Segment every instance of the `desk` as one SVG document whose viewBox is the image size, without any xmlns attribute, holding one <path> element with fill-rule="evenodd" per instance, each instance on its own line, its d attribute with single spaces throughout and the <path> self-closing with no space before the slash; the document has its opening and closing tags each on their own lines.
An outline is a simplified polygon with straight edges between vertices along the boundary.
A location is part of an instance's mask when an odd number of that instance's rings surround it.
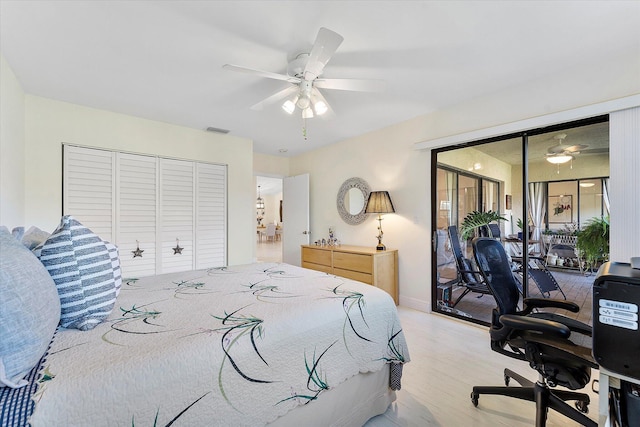
<svg viewBox="0 0 640 427">
<path fill-rule="evenodd" d="M 636 384 L 640 384 L 640 380 L 612 372 L 600 366 L 599 373 L 599 396 L 598 427 L 610 427 L 614 425 L 610 417 L 610 412 L 608 394 L 609 388 L 620 389 L 622 380 Z"/>
<path fill-rule="evenodd" d="M 511 256 L 516 256 L 520 257 L 523 255 L 522 246 L 523 240 L 510 238 L 502 239 L 506 252 Z M 528 252 L 529 254 L 537 252 L 540 252 L 539 248 L 540 240 L 528 240 Z"/>
</svg>

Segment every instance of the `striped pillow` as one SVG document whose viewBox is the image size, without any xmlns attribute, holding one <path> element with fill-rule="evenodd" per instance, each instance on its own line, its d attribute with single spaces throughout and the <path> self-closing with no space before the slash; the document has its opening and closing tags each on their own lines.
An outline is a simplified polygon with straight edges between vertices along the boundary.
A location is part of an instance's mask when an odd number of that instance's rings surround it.
<svg viewBox="0 0 640 427">
<path fill-rule="evenodd" d="M 114 276 L 116 297 L 118 296 L 121 288 L 122 280 L 120 263 L 119 258 L 119 252 L 117 246 L 109 242 L 105 242 L 109 253 L 112 265 Z"/>
<path fill-rule="evenodd" d="M 33 251 L 48 270 L 56 285 L 61 304 L 61 318 L 60 323 L 62 327 L 84 330 L 92 329 L 109 315 L 115 303 L 116 295 L 116 275 L 120 280 L 120 273 L 114 271 L 114 262 L 109 251 L 109 243 L 104 241 L 71 216 L 64 216 L 59 226 L 48 239 Z"/>
</svg>

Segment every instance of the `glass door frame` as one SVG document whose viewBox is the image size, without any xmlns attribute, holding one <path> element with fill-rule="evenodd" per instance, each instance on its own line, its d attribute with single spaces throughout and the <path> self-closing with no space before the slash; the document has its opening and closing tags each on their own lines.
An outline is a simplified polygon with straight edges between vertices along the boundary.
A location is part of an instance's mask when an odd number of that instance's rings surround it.
<svg viewBox="0 0 640 427">
<path fill-rule="evenodd" d="M 431 231 L 432 235 L 431 250 L 432 257 L 431 268 L 431 311 L 474 323 L 489 326 L 488 322 L 459 315 L 452 311 L 446 311 L 439 309 L 437 302 L 438 282 L 437 253 L 438 242 L 437 227 L 437 220 L 438 210 L 436 206 L 437 202 L 437 184 L 438 154 L 449 151 L 511 139 L 521 138 L 522 170 L 522 189 L 523 201 L 529 201 L 528 168 L 528 140 L 529 136 L 551 133 L 573 128 L 609 121 L 609 114 L 599 116 L 522 131 L 450 146 L 431 149 L 431 192 L 430 196 L 431 208 Z M 523 230 L 522 247 L 526 248 L 529 244 L 529 235 L 528 224 L 525 223 L 525 230 Z M 528 252 L 523 250 L 523 274 L 527 277 L 528 257 Z M 527 202 L 522 202 L 521 218 L 527 218 Z M 523 297 L 528 297 L 528 284 L 524 283 L 523 288 Z"/>
<path fill-rule="evenodd" d="M 460 188 L 459 185 L 460 177 L 468 178 L 477 181 L 477 193 L 475 197 L 476 206 L 471 210 L 480 210 L 485 202 L 485 192 L 483 184 L 488 183 L 498 186 L 498 212 L 500 208 L 501 193 L 500 182 L 496 180 L 452 167 L 447 165 L 437 164 L 437 169 L 444 171 L 448 173 L 452 173 L 456 175 L 455 184 L 455 189 L 459 192 Z M 451 201 L 450 212 L 456 212 L 452 215 L 454 220 L 448 225 L 455 225 L 460 226 L 462 218 L 460 218 L 459 211 L 459 193 L 455 193 L 455 199 Z M 435 198 L 437 204 L 437 194 Z"/>
</svg>

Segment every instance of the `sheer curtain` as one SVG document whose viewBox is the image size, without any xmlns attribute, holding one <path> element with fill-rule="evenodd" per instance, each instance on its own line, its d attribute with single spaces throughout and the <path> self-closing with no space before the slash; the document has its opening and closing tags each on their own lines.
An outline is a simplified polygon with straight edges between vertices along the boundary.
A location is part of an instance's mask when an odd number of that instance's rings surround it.
<svg viewBox="0 0 640 427">
<path fill-rule="evenodd" d="M 605 178 L 602 180 L 603 198 L 606 215 L 610 215 L 610 209 L 609 188 L 609 178 Z"/>
<path fill-rule="evenodd" d="M 536 240 L 541 241 L 542 235 L 542 230 L 544 222 L 544 218 L 546 213 L 546 187 L 545 183 L 539 182 L 534 182 L 527 184 L 529 185 L 528 204 L 528 212 L 533 224 L 532 240 Z M 537 251 L 540 252 L 540 248 L 538 243 Z"/>
<path fill-rule="evenodd" d="M 457 205 L 455 197 L 456 193 L 456 175 L 449 171 L 445 171 L 446 193 L 446 199 L 448 203 L 449 211 L 447 221 L 448 219 L 448 226 L 457 224 L 454 220 L 454 209 L 458 210 L 457 209 Z"/>
</svg>

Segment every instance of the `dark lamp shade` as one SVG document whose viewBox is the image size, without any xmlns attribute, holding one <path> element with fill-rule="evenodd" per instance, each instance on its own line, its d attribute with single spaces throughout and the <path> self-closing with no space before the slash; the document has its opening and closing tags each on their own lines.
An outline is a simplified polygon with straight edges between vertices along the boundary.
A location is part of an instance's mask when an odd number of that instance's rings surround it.
<svg viewBox="0 0 640 427">
<path fill-rule="evenodd" d="M 394 213 L 395 211 L 394 207 L 390 198 L 388 191 L 375 191 L 370 193 L 366 206 L 365 213 Z"/>
</svg>

